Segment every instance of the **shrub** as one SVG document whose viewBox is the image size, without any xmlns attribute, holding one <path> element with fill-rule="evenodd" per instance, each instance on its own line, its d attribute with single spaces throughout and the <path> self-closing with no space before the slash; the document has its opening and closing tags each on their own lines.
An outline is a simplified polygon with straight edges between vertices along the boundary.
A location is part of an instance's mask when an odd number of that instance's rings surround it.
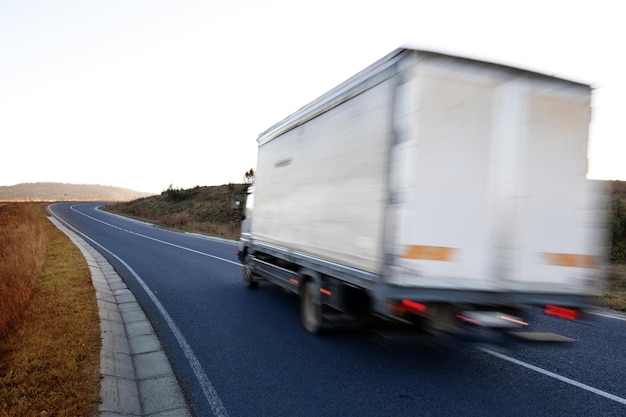
<svg viewBox="0 0 626 417">
<path fill-rule="evenodd" d="M 611 248 L 610 253 L 611 261 L 614 262 L 622 263 L 626 262 L 626 209 L 624 199 L 617 193 L 612 193 L 610 204 L 610 220 Z"/>
<path fill-rule="evenodd" d="M 173 188 L 173 185 L 170 185 L 167 190 L 163 191 L 162 195 L 164 195 L 169 201 L 176 202 L 184 201 L 184 200 L 192 198 L 196 194 L 198 193 L 200 187 L 198 186 L 191 189 L 186 189 L 178 188 L 180 189 Z"/>
</svg>

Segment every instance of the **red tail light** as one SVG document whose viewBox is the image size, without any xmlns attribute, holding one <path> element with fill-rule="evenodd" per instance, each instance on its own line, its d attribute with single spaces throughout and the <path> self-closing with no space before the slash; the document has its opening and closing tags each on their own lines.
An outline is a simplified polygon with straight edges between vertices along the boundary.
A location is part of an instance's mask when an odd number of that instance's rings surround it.
<svg viewBox="0 0 626 417">
<path fill-rule="evenodd" d="M 570 320 L 574 320 L 578 318 L 578 311 L 574 309 L 562 307 L 551 305 L 546 305 L 545 311 L 544 309 L 545 314 L 553 316 Z"/>
<path fill-rule="evenodd" d="M 403 299 L 401 304 L 409 310 L 416 313 L 424 313 L 426 310 L 426 305 L 416 302 L 411 300 Z"/>
</svg>

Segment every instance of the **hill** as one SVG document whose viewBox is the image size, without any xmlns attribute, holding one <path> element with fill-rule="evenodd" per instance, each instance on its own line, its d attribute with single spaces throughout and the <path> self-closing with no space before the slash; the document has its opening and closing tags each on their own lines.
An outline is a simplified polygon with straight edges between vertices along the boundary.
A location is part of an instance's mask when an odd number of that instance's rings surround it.
<svg viewBox="0 0 626 417">
<path fill-rule="evenodd" d="M 157 195 L 126 202 L 104 206 L 103 209 L 134 218 L 148 221 L 159 225 L 187 231 L 198 232 L 234 239 L 239 237 L 241 220 L 233 212 L 231 208 L 233 197 L 244 199 L 248 184 L 229 184 L 220 186 L 199 186 L 189 189 L 178 189 L 170 188 Z"/>
<path fill-rule="evenodd" d="M 0 186 L 0 201 L 125 201 L 149 196 L 152 194 L 140 192 L 118 187 L 97 185 L 57 183 L 49 182 L 40 182 L 38 183 L 23 183 L 11 186 Z"/>
</svg>

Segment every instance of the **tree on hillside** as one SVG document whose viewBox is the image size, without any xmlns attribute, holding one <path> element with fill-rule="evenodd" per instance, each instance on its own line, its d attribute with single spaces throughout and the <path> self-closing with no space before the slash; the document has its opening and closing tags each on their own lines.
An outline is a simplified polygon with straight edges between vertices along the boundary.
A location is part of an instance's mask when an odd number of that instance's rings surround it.
<svg viewBox="0 0 626 417">
<path fill-rule="evenodd" d="M 249 168 L 251 169 L 245 173 L 243 179 L 244 183 L 250 185 L 248 184 L 252 184 L 254 181 L 255 173 L 253 168 Z"/>
</svg>

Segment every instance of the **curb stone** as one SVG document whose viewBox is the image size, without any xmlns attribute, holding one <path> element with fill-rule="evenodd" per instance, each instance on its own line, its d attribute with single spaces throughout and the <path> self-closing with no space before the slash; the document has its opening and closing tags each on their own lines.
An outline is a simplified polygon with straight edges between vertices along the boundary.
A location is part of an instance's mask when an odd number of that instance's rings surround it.
<svg viewBox="0 0 626 417">
<path fill-rule="evenodd" d="M 53 217 L 49 217 L 50 221 L 68 236 L 73 243 L 80 249 L 88 264 L 96 293 L 100 322 L 102 345 L 100 355 L 101 388 L 100 393 L 102 402 L 99 407 L 100 417 L 140 416 L 145 417 L 191 417 L 180 387 L 166 355 L 154 330 L 134 296 L 114 269 L 104 257 L 84 240 Z"/>
</svg>

